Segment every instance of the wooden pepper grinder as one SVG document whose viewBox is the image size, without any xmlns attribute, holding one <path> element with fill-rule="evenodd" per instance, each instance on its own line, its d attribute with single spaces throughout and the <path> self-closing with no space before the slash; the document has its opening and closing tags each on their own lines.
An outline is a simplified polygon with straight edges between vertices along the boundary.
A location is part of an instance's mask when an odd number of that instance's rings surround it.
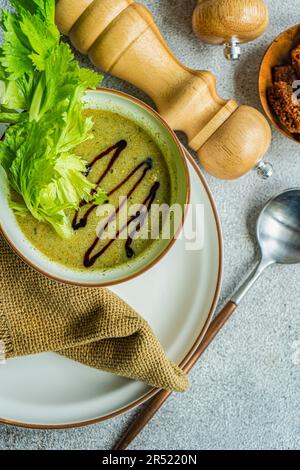
<svg viewBox="0 0 300 470">
<path fill-rule="evenodd" d="M 240 177 L 256 166 L 262 177 L 268 177 L 271 171 L 269 165 L 261 161 L 269 146 L 271 138 L 270 128 L 264 116 L 255 109 L 247 106 L 238 107 L 234 100 L 225 101 L 217 95 L 214 75 L 207 71 L 197 71 L 189 69 L 180 63 L 169 50 L 151 14 L 145 7 L 130 0 L 58 0 L 56 7 L 56 21 L 61 32 L 69 36 L 72 43 L 82 53 L 87 54 L 92 62 L 103 70 L 129 82 L 145 91 L 154 101 L 160 113 L 173 129 L 186 132 L 190 147 L 196 151 L 203 166 L 210 174 L 223 179 L 232 179 Z"/>
<path fill-rule="evenodd" d="M 193 13 L 193 30 L 198 37 L 205 42 L 212 44 L 225 44 L 224 50 L 225 56 L 228 60 L 239 60 L 241 53 L 240 44 L 249 42 L 257 38 L 264 33 L 268 25 L 268 9 L 263 0 L 198 0 L 198 4 Z"/>
</svg>

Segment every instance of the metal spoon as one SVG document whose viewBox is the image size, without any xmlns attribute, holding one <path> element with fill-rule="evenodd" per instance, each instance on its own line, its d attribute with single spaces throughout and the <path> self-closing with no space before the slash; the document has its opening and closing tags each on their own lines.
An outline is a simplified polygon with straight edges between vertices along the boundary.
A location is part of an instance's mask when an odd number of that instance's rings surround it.
<svg viewBox="0 0 300 470">
<path fill-rule="evenodd" d="M 259 217 L 257 222 L 256 233 L 257 240 L 260 248 L 260 261 L 254 270 L 249 276 L 242 286 L 236 291 L 231 300 L 236 306 L 239 305 L 244 296 L 267 267 L 275 263 L 284 264 L 293 264 L 300 263 L 300 188 L 295 188 L 283 192 L 273 198 L 266 204 Z"/>
<path fill-rule="evenodd" d="M 236 309 L 246 294 L 267 267 L 275 263 L 284 264 L 291 264 L 300 263 L 300 188 L 295 188 L 283 192 L 276 196 L 267 203 L 263 209 L 257 221 L 256 235 L 260 250 L 260 261 L 242 285 L 235 293 L 219 314 L 213 321 L 205 334 L 201 343 L 193 355 L 185 366 L 184 371 L 188 373 Z M 172 392 L 161 390 L 147 404 L 142 411 L 133 422 L 125 433 L 121 440 L 114 449 L 117 450 L 125 449 L 146 425 L 160 408 Z"/>
</svg>

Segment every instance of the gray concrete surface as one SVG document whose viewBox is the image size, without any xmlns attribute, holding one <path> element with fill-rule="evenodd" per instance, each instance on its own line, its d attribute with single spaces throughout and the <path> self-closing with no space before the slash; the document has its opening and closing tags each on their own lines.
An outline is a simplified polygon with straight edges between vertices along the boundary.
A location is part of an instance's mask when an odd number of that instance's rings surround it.
<svg viewBox="0 0 300 470">
<path fill-rule="evenodd" d="M 132 445 L 131 449 L 299 449 L 300 433 L 300 365 L 294 348 L 300 340 L 300 292 L 299 288 L 300 266 L 270 268 L 249 294 L 237 314 L 224 329 L 191 373 L 192 388 L 184 395 L 174 395 Z M 188 66 L 212 70 L 218 76 L 218 91 L 222 97 L 233 97 L 243 103 L 259 107 L 257 88 L 257 74 L 262 55 L 267 46 L 276 35 L 298 21 L 300 0 L 267 0 L 270 10 L 270 25 L 266 34 L 254 43 L 244 46 L 242 60 L 238 65 L 232 66 L 223 59 L 222 49 L 203 44 L 194 37 L 191 26 L 191 15 L 196 2 L 192 0 L 140 0 L 151 9 L 168 42 L 179 58 Z M 286 139 L 273 128 L 273 142 L 268 155 L 274 166 L 275 176 L 268 182 L 261 181 L 253 173 L 236 182 L 223 182 L 208 176 L 207 179 L 217 203 L 224 231 L 225 259 L 224 282 L 222 291 L 221 306 L 250 267 L 255 257 L 255 248 L 252 235 L 257 213 L 267 199 L 280 190 L 300 184 L 300 146 Z M 124 430 L 134 415 L 135 411 L 109 421 L 82 429 L 55 431 L 41 431 L 18 429 L 2 425 L 0 429 L 0 449 L 109 449 Z M 128 85 L 110 77 L 105 77 L 105 86 L 119 88 L 146 100 L 144 95 Z M 6 5 L 6 1 L 0 0 L 0 6 Z"/>
</svg>

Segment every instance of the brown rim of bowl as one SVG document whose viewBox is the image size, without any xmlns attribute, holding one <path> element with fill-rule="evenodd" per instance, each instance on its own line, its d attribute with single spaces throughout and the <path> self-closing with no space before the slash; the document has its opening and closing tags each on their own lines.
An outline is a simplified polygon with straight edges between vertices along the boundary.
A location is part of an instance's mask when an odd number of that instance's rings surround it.
<svg viewBox="0 0 300 470">
<path fill-rule="evenodd" d="M 221 288 L 223 271 L 223 241 L 221 225 L 216 205 L 211 192 L 205 179 L 200 169 L 192 157 L 186 149 L 184 149 L 186 157 L 193 167 L 205 189 L 213 211 L 218 235 L 219 253 L 218 279 L 211 307 L 205 323 L 200 333 L 192 347 L 188 353 L 179 365 L 182 369 L 186 366 L 197 348 L 200 344 L 209 326 L 214 314 L 219 298 Z M 0 423 L 1 423 L 22 428 L 33 429 L 52 430 L 78 428 L 99 423 L 111 419 L 131 410 L 147 401 L 155 396 L 160 391 L 157 389 L 152 389 L 142 397 L 123 408 L 114 412 L 95 419 L 81 422 L 63 425 L 49 425 L 27 424 L 0 418 Z"/>
<path fill-rule="evenodd" d="M 169 126 L 165 120 L 153 109 L 148 105 L 140 100 L 126 93 L 116 90 L 107 89 L 99 87 L 94 90 L 88 90 L 91 91 L 98 91 L 121 96 L 138 104 L 160 121 L 172 137 L 177 147 L 183 163 L 184 165 L 187 184 L 187 191 L 185 205 L 185 209 L 183 213 L 180 226 L 169 243 L 159 255 L 147 265 L 135 273 L 116 281 L 98 282 L 89 282 L 83 283 L 76 281 L 66 280 L 62 277 L 58 277 L 50 274 L 46 271 L 35 265 L 13 244 L 0 223 L 0 232 L 13 250 L 26 264 L 40 273 L 53 280 L 66 284 L 81 287 L 107 287 L 124 283 L 141 275 L 152 268 L 155 265 L 168 253 L 175 243 L 184 225 L 190 200 L 190 177 L 183 148 L 174 131 Z"/>
<path fill-rule="evenodd" d="M 266 50 L 262 58 L 259 69 L 258 80 L 258 92 L 260 100 L 261 105 L 265 113 L 273 126 L 284 136 L 288 138 L 294 142 L 300 143 L 286 128 L 282 125 L 276 116 L 269 104 L 267 94 L 265 89 L 261 86 L 262 78 L 262 71 L 265 60 L 270 50 L 274 45 L 274 43 L 280 39 L 283 35 L 297 28 L 300 28 L 300 23 L 293 26 L 282 32 L 277 36 L 273 40 L 269 45 Z"/>
</svg>

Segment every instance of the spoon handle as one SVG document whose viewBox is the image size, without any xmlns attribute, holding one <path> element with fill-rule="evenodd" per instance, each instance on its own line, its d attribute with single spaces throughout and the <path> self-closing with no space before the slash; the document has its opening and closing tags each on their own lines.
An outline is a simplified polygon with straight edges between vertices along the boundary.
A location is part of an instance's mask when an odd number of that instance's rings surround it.
<svg viewBox="0 0 300 470">
<path fill-rule="evenodd" d="M 215 318 L 212 322 L 198 347 L 183 368 L 184 372 L 188 373 L 200 358 L 201 356 L 231 316 L 246 294 L 261 275 L 267 266 L 269 266 L 273 262 L 263 257 L 260 261 L 248 276 L 245 282 L 236 290 L 231 299 L 223 308 L 219 314 Z M 152 399 L 148 401 L 143 409 L 131 424 L 117 445 L 112 450 L 125 450 L 128 446 L 143 429 L 161 407 L 171 394 L 172 392 L 164 390 L 160 390 Z"/>
<path fill-rule="evenodd" d="M 171 394 L 172 392 L 164 390 L 161 390 L 149 401 L 130 425 L 118 444 L 112 450 L 125 450 L 128 446 L 143 429 L 161 407 Z M 200 344 L 189 360 L 183 368 L 183 369 L 187 374 L 196 363 L 212 341 L 213 340 L 236 309 L 237 305 L 231 301 L 229 301 L 215 318 L 209 327 Z"/>
<path fill-rule="evenodd" d="M 267 267 L 274 263 L 272 261 L 266 258 L 262 258 L 259 262 L 247 277 L 245 281 L 241 285 L 234 293 L 231 298 L 231 302 L 232 302 L 238 306 L 246 295 L 262 274 Z"/>
</svg>

